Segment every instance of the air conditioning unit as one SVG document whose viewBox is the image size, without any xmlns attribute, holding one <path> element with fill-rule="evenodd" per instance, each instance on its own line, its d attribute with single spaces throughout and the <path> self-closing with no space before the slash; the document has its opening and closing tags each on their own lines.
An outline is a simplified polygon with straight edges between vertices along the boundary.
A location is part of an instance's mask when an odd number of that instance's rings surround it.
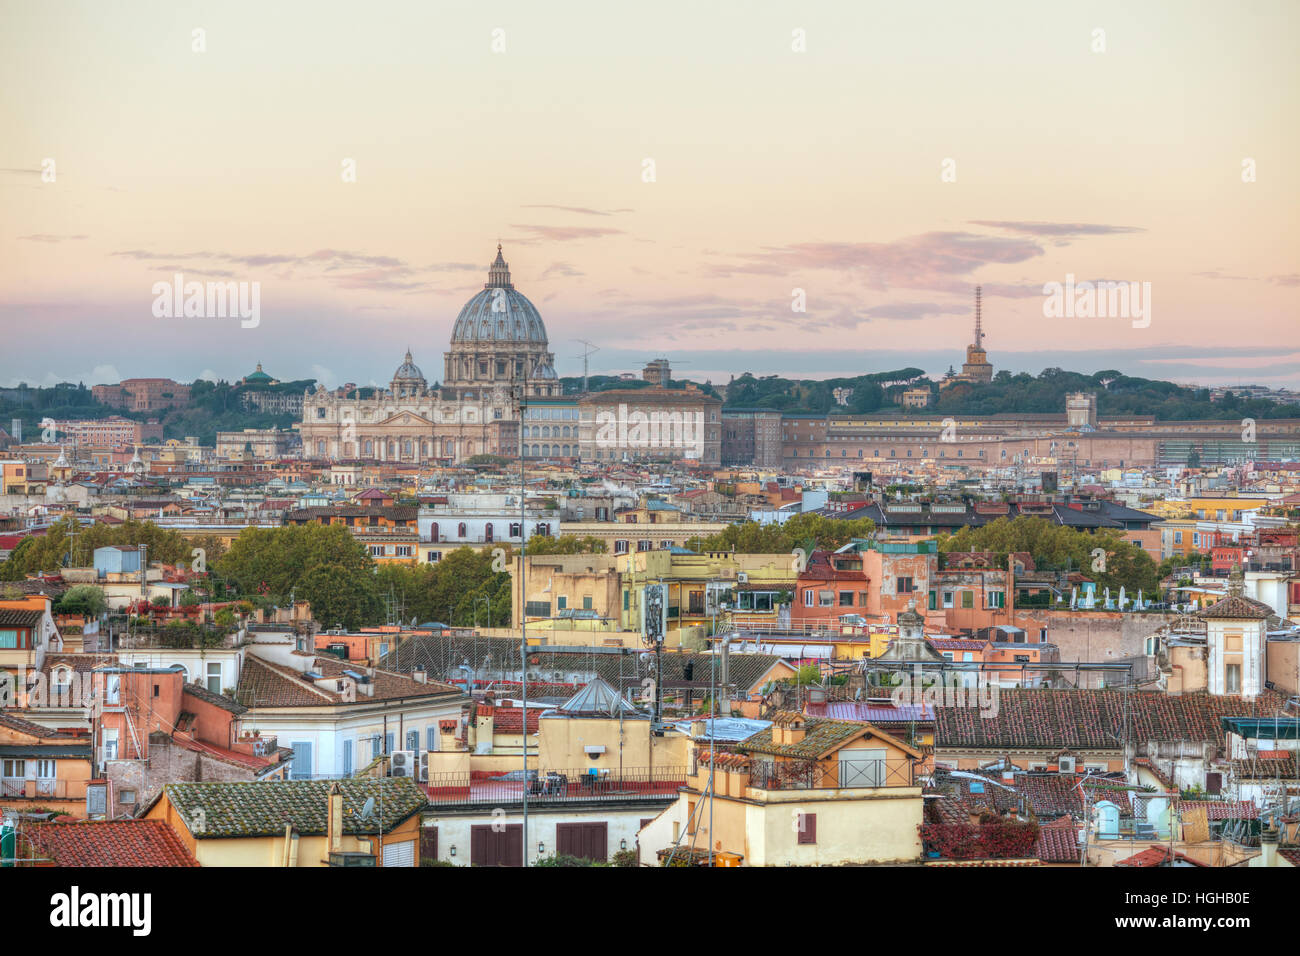
<svg viewBox="0 0 1300 956">
<path fill-rule="evenodd" d="M 423 751 L 419 753 L 419 767 L 418 780 L 423 783 L 427 783 L 429 779 L 429 751 Z"/>
<path fill-rule="evenodd" d="M 1058 759 L 1058 769 L 1060 773 L 1069 773 L 1073 774 L 1075 771 L 1075 758 L 1063 756 Z"/>
<path fill-rule="evenodd" d="M 413 778 L 416 771 L 416 751 L 402 750 L 404 751 L 395 751 L 391 754 L 390 777 L 402 777 Z"/>
<path fill-rule="evenodd" d="M 746 572 L 737 572 L 737 581 L 740 583 L 748 583 L 748 576 Z"/>
</svg>

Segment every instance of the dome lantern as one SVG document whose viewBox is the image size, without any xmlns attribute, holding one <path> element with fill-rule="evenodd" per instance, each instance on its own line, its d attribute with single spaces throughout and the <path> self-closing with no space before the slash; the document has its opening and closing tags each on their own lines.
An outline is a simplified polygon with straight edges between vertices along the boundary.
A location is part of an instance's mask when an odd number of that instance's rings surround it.
<svg viewBox="0 0 1300 956">
<path fill-rule="evenodd" d="M 488 280 L 483 289 L 467 302 L 459 314 L 454 325 L 451 342 L 453 347 L 459 344 L 481 345 L 527 343 L 547 346 L 547 335 L 540 314 L 531 301 L 513 286 L 509 269 L 498 244 L 497 257 L 490 266 Z"/>
</svg>

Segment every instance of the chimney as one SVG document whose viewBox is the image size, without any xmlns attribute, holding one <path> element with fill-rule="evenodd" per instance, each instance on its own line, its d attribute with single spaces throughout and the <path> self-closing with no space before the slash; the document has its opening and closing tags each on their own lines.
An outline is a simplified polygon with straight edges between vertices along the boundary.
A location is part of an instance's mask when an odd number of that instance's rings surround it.
<svg viewBox="0 0 1300 956">
<path fill-rule="evenodd" d="M 1261 867 L 1278 867 L 1278 855 L 1279 833 L 1277 829 L 1271 826 L 1262 830 L 1260 834 L 1261 858 Z"/>
<path fill-rule="evenodd" d="M 417 683 L 426 684 L 427 682 L 427 672 L 423 666 L 417 666 L 412 673 L 412 677 Z"/>
<path fill-rule="evenodd" d="M 340 785 L 336 780 L 330 787 L 328 798 L 328 818 L 327 822 L 328 840 L 328 852 L 339 852 L 341 848 L 341 841 L 343 826 L 344 803 Z"/>
<path fill-rule="evenodd" d="M 774 741 L 784 744 L 791 744 L 801 742 L 806 735 L 806 723 L 801 714 L 793 711 L 786 711 L 774 715 Z"/>
</svg>

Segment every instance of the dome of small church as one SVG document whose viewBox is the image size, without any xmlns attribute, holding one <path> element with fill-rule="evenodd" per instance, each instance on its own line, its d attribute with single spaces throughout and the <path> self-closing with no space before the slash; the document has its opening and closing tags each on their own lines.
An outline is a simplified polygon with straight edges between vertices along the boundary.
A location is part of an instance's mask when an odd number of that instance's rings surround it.
<svg viewBox="0 0 1300 956">
<path fill-rule="evenodd" d="M 423 385 L 426 381 L 419 367 L 414 364 L 412 354 L 408 348 L 405 354 L 404 360 L 393 375 L 393 382 L 417 382 Z"/>
<path fill-rule="evenodd" d="M 497 255 L 489 270 L 489 280 L 481 291 L 468 301 L 460 312 L 454 325 L 451 341 L 453 346 L 460 344 L 529 343 L 546 344 L 547 336 L 540 314 L 528 298 L 516 290 L 511 282 L 508 264 L 504 261 L 500 244 Z"/>
<path fill-rule="evenodd" d="M 256 366 L 255 371 L 247 375 L 242 382 L 245 384 L 269 384 L 273 382 L 272 378 L 269 374 L 265 373 L 260 362 Z"/>
</svg>

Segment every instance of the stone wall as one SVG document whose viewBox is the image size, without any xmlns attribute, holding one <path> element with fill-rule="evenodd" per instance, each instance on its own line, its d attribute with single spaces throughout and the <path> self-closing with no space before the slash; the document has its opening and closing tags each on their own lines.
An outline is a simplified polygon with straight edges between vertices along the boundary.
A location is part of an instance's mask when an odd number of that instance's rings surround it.
<svg viewBox="0 0 1300 956">
<path fill-rule="evenodd" d="M 179 746 L 166 733 L 154 733 L 149 736 L 148 761 L 116 761 L 108 764 L 107 775 L 112 784 L 114 807 L 110 816 L 115 817 L 124 814 L 131 814 L 154 798 L 165 783 L 200 782 L 241 782 L 254 780 L 252 771 Z M 119 798 L 123 789 L 136 790 L 136 801 L 130 804 L 121 803 Z"/>
<path fill-rule="evenodd" d="M 1059 646 L 1061 662 L 1116 662 L 1124 658 L 1143 656 L 1145 652 L 1145 639 L 1162 626 L 1174 620 L 1177 615 L 1149 613 L 1139 614 L 1097 611 L 1084 612 L 1050 611 L 1045 614 L 1049 641 Z"/>
</svg>

